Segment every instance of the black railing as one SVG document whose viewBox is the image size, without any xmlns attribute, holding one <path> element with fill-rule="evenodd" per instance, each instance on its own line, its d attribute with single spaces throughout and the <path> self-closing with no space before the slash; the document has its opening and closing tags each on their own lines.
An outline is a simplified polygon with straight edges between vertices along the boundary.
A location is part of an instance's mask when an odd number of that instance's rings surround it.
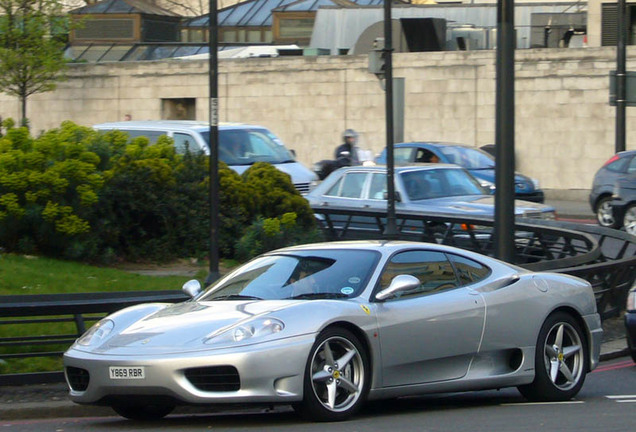
<svg viewBox="0 0 636 432">
<path fill-rule="evenodd" d="M 150 292 L 134 292 L 34 295 L 3 296 L 0 305 L 0 334 L 7 333 L 1 329 L 18 329 L 17 335 L 0 337 L 0 361 L 28 358 L 59 358 L 63 353 L 90 325 L 106 315 L 126 307 L 146 302 L 167 302 L 172 303 L 186 300 L 187 296 L 182 291 L 154 291 Z M 63 372 L 40 372 L 0 374 L 0 386 L 63 381 Z M 35 326 L 41 329 L 43 324 L 70 324 L 64 333 L 34 335 L 31 330 Z"/>
</svg>

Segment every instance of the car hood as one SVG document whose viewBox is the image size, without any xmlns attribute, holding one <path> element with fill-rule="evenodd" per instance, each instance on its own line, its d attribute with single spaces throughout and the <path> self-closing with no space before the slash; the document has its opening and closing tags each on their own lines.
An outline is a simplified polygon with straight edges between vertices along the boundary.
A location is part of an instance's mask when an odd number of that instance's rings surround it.
<svg viewBox="0 0 636 432">
<path fill-rule="evenodd" d="M 519 173 L 515 173 L 514 181 L 517 192 L 521 191 L 530 192 L 534 191 L 535 188 L 533 180 L 531 178 Z M 495 184 L 495 168 L 485 168 L 483 169 L 467 169 L 471 174 L 478 179 L 484 180 L 489 182 Z"/>
<path fill-rule="evenodd" d="M 282 306 L 290 307 L 294 303 L 289 301 L 218 301 L 214 302 L 186 302 L 178 304 L 170 305 L 143 318 L 122 329 L 118 329 L 118 321 L 115 319 L 115 333 L 98 350 L 116 350 L 124 348 L 137 350 L 151 351 L 155 349 L 178 351 L 182 352 L 190 348 L 201 348 L 205 340 L 212 334 L 230 328 L 238 323 L 279 310 Z"/>
<path fill-rule="evenodd" d="M 467 196 L 458 196 L 435 198 L 409 202 L 411 203 L 402 203 L 397 206 L 405 209 L 420 210 L 430 212 L 438 212 L 450 214 L 471 214 L 477 216 L 494 216 L 495 197 L 490 195 L 486 196 L 480 195 L 469 195 Z M 515 200 L 515 214 L 520 216 L 555 211 L 552 207 L 542 204 L 519 200 Z"/>
<path fill-rule="evenodd" d="M 356 302 L 333 300 L 251 300 L 240 301 L 186 302 L 167 306 L 139 318 L 131 323 L 125 313 L 112 319 L 115 323 L 114 333 L 98 346 L 83 347 L 76 344 L 73 349 L 108 355 L 132 355 L 171 354 L 237 347 L 271 340 L 313 333 L 319 330 L 320 325 L 337 317 L 343 316 L 343 311 L 350 311 L 347 316 L 355 322 L 356 315 L 371 319 Z M 274 337 L 249 339 L 239 343 L 220 336 L 223 332 L 256 319 L 272 317 L 282 320 L 286 327 Z M 215 333 L 217 337 L 209 339 Z"/>
</svg>

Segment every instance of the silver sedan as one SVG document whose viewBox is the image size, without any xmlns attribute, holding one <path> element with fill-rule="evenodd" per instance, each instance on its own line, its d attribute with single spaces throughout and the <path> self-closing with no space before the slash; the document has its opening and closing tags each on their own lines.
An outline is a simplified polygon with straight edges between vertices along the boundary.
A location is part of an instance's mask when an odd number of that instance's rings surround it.
<svg viewBox="0 0 636 432">
<path fill-rule="evenodd" d="M 344 420 L 354 414 L 366 400 L 427 393 L 485 389 L 516 386 L 527 399 L 551 401 L 567 400 L 579 393 L 586 375 L 598 362 L 602 330 L 591 285 L 580 279 L 555 273 L 534 273 L 470 251 L 434 244 L 407 242 L 367 241 L 304 245 L 267 253 L 243 265 L 203 291 L 196 280 L 183 286 L 193 299 L 179 304 L 144 304 L 121 310 L 98 322 L 64 354 L 65 371 L 72 401 L 83 404 L 107 404 L 124 417 L 135 419 L 162 418 L 180 404 L 272 403 L 289 404 L 308 419 L 322 421 Z"/>
</svg>

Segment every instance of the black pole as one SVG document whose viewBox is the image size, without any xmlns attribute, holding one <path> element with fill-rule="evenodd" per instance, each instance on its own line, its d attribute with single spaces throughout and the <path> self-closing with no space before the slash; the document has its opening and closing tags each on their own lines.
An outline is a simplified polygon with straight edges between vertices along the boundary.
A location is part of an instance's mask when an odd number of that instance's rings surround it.
<svg viewBox="0 0 636 432">
<path fill-rule="evenodd" d="M 219 193 L 218 170 L 218 55 L 217 48 L 218 44 L 217 13 L 217 0 L 210 0 L 209 5 L 210 9 L 209 14 L 209 107 L 209 139 L 210 143 L 209 164 L 209 197 L 210 219 L 209 262 L 209 272 L 204 285 L 209 285 L 215 281 L 220 277 L 219 268 L 219 254 L 218 250 L 219 236 L 218 228 L 219 224 Z"/>
<path fill-rule="evenodd" d="M 384 233 L 385 237 L 389 238 L 393 238 L 397 237 L 395 209 L 394 159 L 393 148 L 394 150 L 393 111 L 392 43 L 391 0 L 384 0 L 384 44 L 385 66 L 385 110 L 387 161 L 387 223 Z"/>
<path fill-rule="evenodd" d="M 496 187 L 495 194 L 495 228 L 494 232 L 495 250 L 495 256 L 503 261 L 514 262 L 515 253 L 514 242 L 514 178 L 515 160 L 514 156 L 515 120 L 514 112 L 515 108 L 514 93 L 514 58 L 515 42 L 514 19 L 514 0 L 498 0 L 497 48 L 496 77 L 496 97 L 495 178 Z"/>
<path fill-rule="evenodd" d="M 626 142 L 626 5 L 625 0 L 618 0 L 617 7 L 617 58 L 616 81 L 616 113 L 615 136 L 615 152 L 617 153 L 625 150 Z"/>
</svg>

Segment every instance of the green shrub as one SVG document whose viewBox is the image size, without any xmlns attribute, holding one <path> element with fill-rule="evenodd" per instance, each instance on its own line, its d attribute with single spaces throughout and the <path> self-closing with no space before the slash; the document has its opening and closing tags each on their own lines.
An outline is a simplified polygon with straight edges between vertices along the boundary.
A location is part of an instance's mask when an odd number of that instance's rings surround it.
<svg viewBox="0 0 636 432">
<path fill-rule="evenodd" d="M 323 237 L 320 231 L 316 227 L 308 230 L 297 223 L 296 213 L 285 213 L 281 217 L 275 218 L 260 218 L 251 225 L 237 243 L 236 250 L 236 255 L 237 259 L 244 261 L 252 258 L 262 253 L 283 247 L 299 244 L 304 244 L 322 241 Z"/>
<path fill-rule="evenodd" d="M 315 220 L 309 203 L 303 198 L 295 188 L 289 175 L 280 171 L 271 164 L 260 162 L 255 164 L 243 173 L 243 178 L 254 199 L 253 217 L 274 218 L 289 212 L 296 213 L 297 224 L 303 227 L 311 228 L 315 226 Z"/>
<path fill-rule="evenodd" d="M 117 131 L 104 133 L 66 122 L 34 139 L 26 128 L 16 128 L 10 120 L 3 121 L 6 132 L 0 138 L 0 246 L 12 251 L 81 260 L 107 262 L 119 259 L 157 261 L 183 257 L 202 257 L 209 252 L 210 226 L 209 197 L 209 157 L 198 154 L 176 154 L 172 139 L 164 136 L 153 145 L 143 136 L 130 141 L 127 134 Z M 240 176 L 221 162 L 219 168 L 219 253 L 222 258 L 234 258 L 239 246 L 244 257 L 315 237 L 316 229 L 313 213 L 307 202 L 295 189 L 288 175 L 265 163 L 257 163 Z"/>
<path fill-rule="evenodd" d="M 93 130 L 66 123 L 58 130 L 52 130 L 35 139 L 30 136 L 27 128 L 8 127 L 5 135 L 0 140 L 0 242 L 6 249 L 32 253 L 37 252 L 50 255 L 65 256 L 69 244 L 88 234 L 90 230 L 89 221 L 98 198 L 99 191 L 103 185 L 103 175 L 97 169 L 100 159 L 98 155 L 88 150 L 78 135 L 85 137 L 96 136 Z"/>
</svg>

